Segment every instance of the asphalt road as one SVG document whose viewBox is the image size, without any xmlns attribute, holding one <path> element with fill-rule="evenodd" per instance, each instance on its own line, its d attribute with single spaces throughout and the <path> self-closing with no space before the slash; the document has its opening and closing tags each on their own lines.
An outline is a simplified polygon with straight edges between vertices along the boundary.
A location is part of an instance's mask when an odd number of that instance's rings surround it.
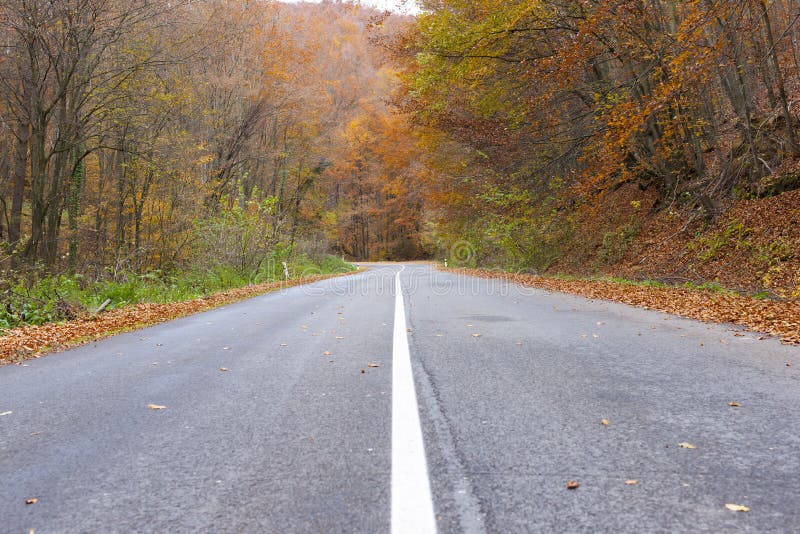
<svg viewBox="0 0 800 534">
<path fill-rule="evenodd" d="M 411 370 L 410 391 L 393 392 L 393 363 L 397 265 L 373 265 L 368 272 L 293 288 L 0 370 L 0 532 L 366 532 L 410 531 L 416 517 L 391 512 L 408 493 L 392 474 L 393 465 L 421 467 L 422 478 L 409 478 L 411 497 L 432 496 L 433 523 L 440 532 L 710 531 L 798 532 L 800 524 L 800 350 L 722 325 L 709 325 L 650 311 L 439 272 L 426 265 L 406 265 L 401 274 Z M 420 427 L 424 450 L 418 458 L 405 451 L 406 432 L 393 436 L 393 419 Z M 725 504 L 748 506 L 749 512 L 730 511 Z M 392 398 L 412 399 L 393 408 Z M 581 483 L 578 489 L 566 489 L 569 480 Z"/>
</svg>

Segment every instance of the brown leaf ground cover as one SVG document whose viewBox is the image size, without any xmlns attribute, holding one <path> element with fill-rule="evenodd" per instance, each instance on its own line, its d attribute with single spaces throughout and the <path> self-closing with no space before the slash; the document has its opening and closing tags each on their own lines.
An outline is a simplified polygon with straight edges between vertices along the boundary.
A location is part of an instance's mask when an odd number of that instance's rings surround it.
<svg viewBox="0 0 800 534">
<path fill-rule="evenodd" d="M 608 300 L 678 315 L 707 322 L 730 323 L 742 326 L 754 331 L 774 334 L 787 343 L 800 344 L 800 300 L 775 300 L 757 299 L 728 292 L 719 292 L 697 289 L 635 285 L 603 280 L 566 280 L 526 274 L 509 273 L 479 269 L 446 269 L 450 271 L 472 276 L 507 280 L 521 285 L 582 296 L 592 299 Z"/>
<path fill-rule="evenodd" d="M 671 215 L 667 209 L 645 225 L 639 238 L 632 245 L 623 262 L 611 269 L 625 276 L 672 276 L 691 280 L 716 281 L 726 286 L 754 292 L 765 291 L 784 297 L 800 297 L 800 189 L 767 198 L 730 201 L 721 208 L 721 214 L 710 226 L 697 219 L 690 224 L 685 224 L 692 216 L 691 210 Z"/>
<path fill-rule="evenodd" d="M 657 280 L 675 284 L 689 282 L 697 284 L 711 283 L 753 294 L 761 293 L 784 298 L 800 298 L 800 190 L 790 191 L 772 197 L 748 199 L 727 199 L 719 203 L 717 216 L 709 224 L 693 202 L 675 203 L 656 209 L 660 202 L 653 191 L 641 191 L 631 184 L 607 196 L 601 204 L 578 212 L 573 243 L 546 269 L 548 274 L 567 273 L 582 276 L 591 276 L 599 273 L 636 280 Z M 601 256 L 604 238 L 623 235 L 632 222 L 636 222 L 634 235 L 619 259 L 603 263 Z"/>
<path fill-rule="evenodd" d="M 352 273 L 311 276 L 292 280 L 251 285 L 224 291 L 205 297 L 184 302 L 162 303 L 142 303 L 108 311 L 94 317 L 87 315 L 72 321 L 34 326 L 25 326 L 10 330 L 0 337 L 0 365 L 17 362 L 52 351 L 59 350 L 86 343 L 117 333 L 136 329 L 215 308 L 272 291 L 313 282 L 333 277 L 347 275 Z"/>
</svg>

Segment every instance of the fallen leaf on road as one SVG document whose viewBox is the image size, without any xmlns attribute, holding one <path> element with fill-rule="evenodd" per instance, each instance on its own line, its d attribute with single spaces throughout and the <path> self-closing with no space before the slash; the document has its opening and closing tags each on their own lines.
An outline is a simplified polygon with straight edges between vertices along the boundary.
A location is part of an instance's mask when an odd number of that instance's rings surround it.
<svg viewBox="0 0 800 534">
<path fill-rule="evenodd" d="M 592 338 L 599 338 L 599 336 L 600 335 L 596 334 L 591 335 L 594 337 Z"/>
<path fill-rule="evenodd" d="M 632 479 L 628 480 L 626 480 L 625 483 L 627 485 L 636 485 L 638 484 L 638 480 Z"/>
<path fill-rule="evenodd" d="M 680 448 L 691 449 L 696 449 L 696 446 L 687 442 L 683 442 L 679 443 L 679 445 Z"/>
<path fill-rule="evenodd" d="M 608 419 L 603 419 L 602 418 L 601 423 L 603 426 L 608 426 L 610 423 Z"/>
<path fill-rule="evenodd" d="M 336 336 L 335 339 L 340 340 L 345 338 L 342 336 Z"/>
<path fill-rule="evenodd" d="M 230 347 L 226 347 L 228 346 L 224 347 L 223 346 L 223 350 L 230 350 Z"/>
<path fill-rule="evenodd" d="M 152 410 L 161 410 L 166 409 L 166 406 L 154 404 L 148 404 L 147 407 L 148 408 Z"/>
<path fill-rule="evenodd" d="M 219 371 L 224 372 L 228 371 L 228 368 L 222 367 L 221 368 L 220 366 Z"/>
<path fill-rule="evenodd" d="M 329 351 L 325 351 L 324 350 L 323 355 L 328 356 L 330 356 L 332 353 Z"/>
<path fill-rule="evenodd" d="M 28 505 L 36 504 L 38 502 L 38 498 L 28 498 L 30 499 L 26 499 L 25 504 Z"/>
<path fill-rule="evenodd" d="M 472 337 L 481 337 L 482 334 L 478 333 L 471 333 Z"/>
<path fill-rule="evenodd" d="M 576 481 L 568 481 L 566 485 L 567 489 L 570 490 L 574 490 L 580 487 L 580 483 Z"/>
<path fill-rule="evenodd" d="M 360 371 L 363 375 L 364 374 L 366 373 L 366 370 L 362 368 Z"/>
<path fill-rule="evenodd" d="M 411 332 L 413 331 L 412 328 L 407 328 L 407 332 Z"/>
<path fill-rule="evenodd" d="M 10 411 L 6 411 L 4 412 L 0 412 L 0 416 L 3 416 L 10 415 L 14 412 Z"/>
<path fill-rule="evenodd" d="M 741 405 L 741 404 L 735 401 L 731 401 L 733 402 L 729 402 L 728 405 L 732 407 L 740 407 Z"/>
<path fill-rule="evenodd" d="M 370 368 L 376 368 L 380 367 L 380 365 L 376 363 L 369 363 L 368 366 Z"/>
<path fill-rule="evenodd" d="M 725 504 L 725 508 L 732 511 L 739 512 L 749 512 L 750 508 L 746 506 L 734 504 Z"/>
<path fill-rule="evenodd" d="M 596 323 L 599 327 L 599 325 L 604 325 L 606 324 L 605 321 L 600 321 Z"/>
<path fill-rule="evenodd" d="M 285 347 L 288 345 L 285 343 L 281 343 L 280 345 L 281 347 Z"/>
</svg>

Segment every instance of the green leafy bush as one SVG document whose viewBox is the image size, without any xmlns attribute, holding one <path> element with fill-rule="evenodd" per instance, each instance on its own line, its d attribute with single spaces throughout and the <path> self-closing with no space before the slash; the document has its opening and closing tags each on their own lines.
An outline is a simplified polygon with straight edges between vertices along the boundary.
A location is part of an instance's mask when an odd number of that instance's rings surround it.
<svg viewBox="0 0 800 534">
<path fill-rule="evenodd" d="M 287 261 L 291 278 L 320 274 L 351 272 L 356 267 L 334 256 L 326 256 L 316 263 L 303 254 L 292 260 L 288 260 L 288 249 L 276 248 L 262 261 L 258 270 L 244 273 L 234 266 L 216 265 L 209 268 L 195 267 L 183 272 L 167 273 L 156 271 L 139 274 L 130 272 L 118 274 L 116 279 L 87 280 L 81 275 L 47 275 L 39 271 L 23 273 L 0 273 L 0 295 L 2 302 L 0 309 L 0 331 L 26 324 L 35 325 L 66 320 L 97 309 L 105 300 L 110 299 L 109 310 L 142 302 L 164 303 L 190 300 L 232 288 L 284 279 L 282 261 Z"/>
<path fill-rule="evenodd" d="M 637 216 L 632 216 L 629 222 L 614 232 L 608 232 L 604 234 L 602 244 L 598 252 L 598 259 L 605 264 L 613 264 L 621 260 L 630 245 L 639 233 L 641 229 L 641 224 Z"/>
</svg>

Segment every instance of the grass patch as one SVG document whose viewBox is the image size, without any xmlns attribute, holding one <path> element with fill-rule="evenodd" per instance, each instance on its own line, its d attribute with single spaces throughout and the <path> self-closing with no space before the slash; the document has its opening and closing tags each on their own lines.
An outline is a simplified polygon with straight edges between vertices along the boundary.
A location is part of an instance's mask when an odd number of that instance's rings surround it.
<svg viewBox="0 0 800 534">
<path fill-rule="evenodd" d="M 217 266 L 204 270 L 198 269 L 169 273 L 154 271 L 143 273 L 122 273 L 111 279 L 89 280 L 80 274 L 68 275 L 52 275 L 39 271 L 31 271 L 24 274 L 8 273 L 0 276 L 0 296 L 3 304 L 0 308 L 0 334 L 12 328 L 25 325 L 38 325 L 72 319 L 92 312 L 107 300 L 111 301 L 106 310 L 113 310 L 141 303 L 160 303 L 182 302 L 209 296 L 222 291 L 258 284 L 279 281 L 285 278 L 282 263 L 272 261 L 253 272 L 245 273 L 231 267 Z M 315 275 L 338 274 L 354 271 L 356 267 L 333 256 L 327 256 L 316 262 L 302 255 L 287 263 L 290 279 L 297 279 Z"/>
</svg>

